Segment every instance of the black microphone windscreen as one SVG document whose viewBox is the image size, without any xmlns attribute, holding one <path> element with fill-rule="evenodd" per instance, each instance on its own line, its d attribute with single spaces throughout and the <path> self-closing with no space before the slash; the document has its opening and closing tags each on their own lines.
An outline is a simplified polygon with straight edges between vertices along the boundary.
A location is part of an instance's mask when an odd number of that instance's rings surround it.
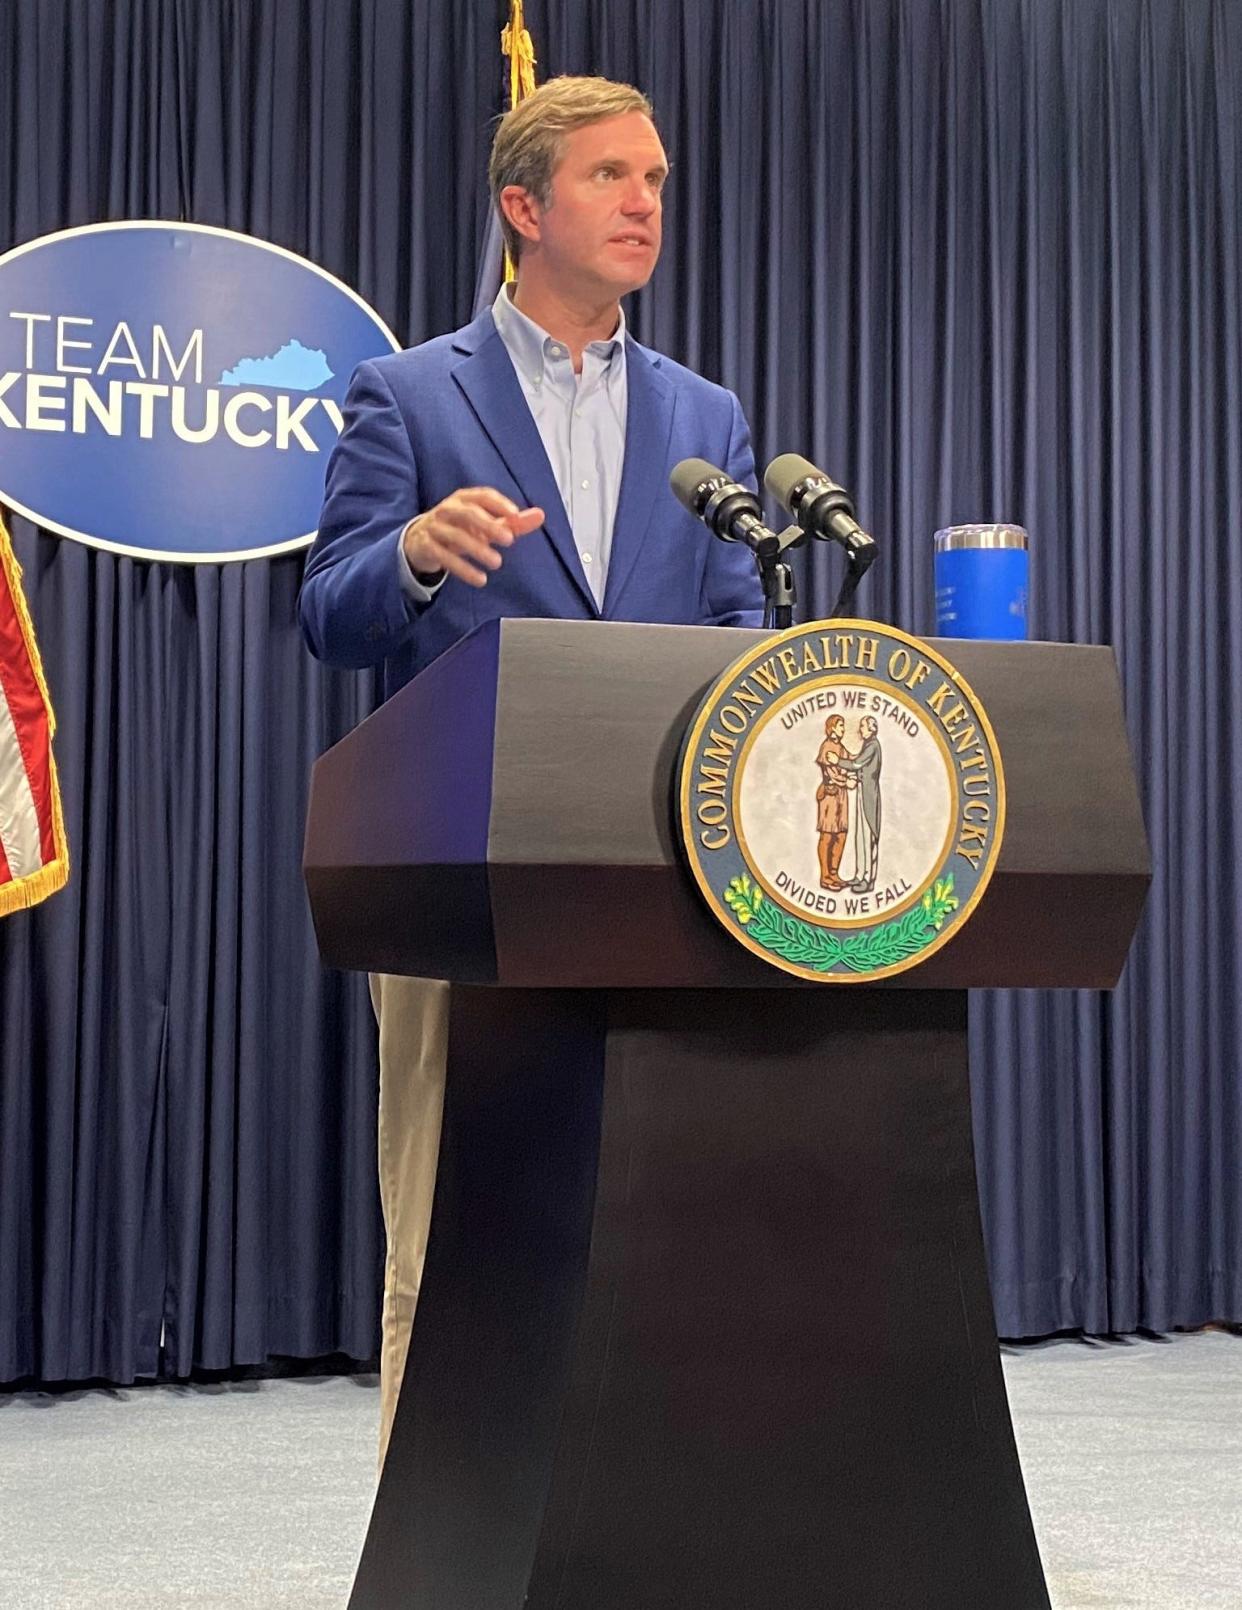
<svg viewBox="0 0 1242 1610">
<path fill-rule="evenodd" d="M 785 508 L 789 510 L 789 501 L 794 488 L 801 482 L 808 479 L 823 479 L 823 472 L 800 455 L 789 453 L 778 457 L 768 465 L 764 478 L 765 489 Z"/>
<path fill-rule="evenodd" d="M 695 495 L 704 483 L 714 481 L 721 482 L 729 480 L 726 473 L 703 459 L 688 458 L 676 464 L 670 474 L 669 480 L 671 489 L 682 505 L 698 517 L 702 512 Z"/>
</svg>

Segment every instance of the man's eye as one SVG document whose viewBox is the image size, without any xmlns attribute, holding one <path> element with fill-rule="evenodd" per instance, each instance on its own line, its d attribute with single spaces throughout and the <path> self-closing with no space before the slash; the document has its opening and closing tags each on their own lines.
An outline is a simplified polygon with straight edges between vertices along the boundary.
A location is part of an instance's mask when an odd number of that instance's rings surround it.
<svg viewBox="0 0 1242 1610">
<path fill-rule="evenodd" d="M 614 167 L 606 166 L 597 170 L 597 174 L 602 177 L 615 177 L 616 171 Z"/>
</svg>

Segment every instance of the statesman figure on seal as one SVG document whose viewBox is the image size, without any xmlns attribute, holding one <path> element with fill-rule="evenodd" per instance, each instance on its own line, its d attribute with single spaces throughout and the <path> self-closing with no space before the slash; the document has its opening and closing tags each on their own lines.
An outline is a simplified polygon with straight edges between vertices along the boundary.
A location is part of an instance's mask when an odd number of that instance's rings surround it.
<svg viewBox="0 0 1242 1610">
<path fill-rule="evenodd" d="M 859 724 L 860 748 L 856 755 L 844 754 L 835 761 L 836 769 L 850 781 L 857 783 L 853 828 L 854 867 L 850 890 L 855 893 L 869 893 L 874 889 L 877 872 L 878 849 L 881 826 L 880 776 L 882 763 L 882 751 L 878 736 L 878 723 L 873 716 L 864 716 Z"/>
</svg>

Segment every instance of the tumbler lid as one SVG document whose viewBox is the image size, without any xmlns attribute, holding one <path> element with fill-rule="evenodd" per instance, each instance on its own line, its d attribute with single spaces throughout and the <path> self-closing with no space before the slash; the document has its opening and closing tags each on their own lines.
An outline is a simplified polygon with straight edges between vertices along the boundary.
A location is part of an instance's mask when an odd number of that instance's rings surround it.
<svg viewBox="0 0 1242 1610">
<path fill-rule="evenodd" d="M 1025 529 L 1017 525 L 992 523 L 951 526 L 936 531 L 934 537 L 935 551 L 942 552 L 969 549 L 1010 549 L 1027 550 L 1028 537 Z"/>
</svg>

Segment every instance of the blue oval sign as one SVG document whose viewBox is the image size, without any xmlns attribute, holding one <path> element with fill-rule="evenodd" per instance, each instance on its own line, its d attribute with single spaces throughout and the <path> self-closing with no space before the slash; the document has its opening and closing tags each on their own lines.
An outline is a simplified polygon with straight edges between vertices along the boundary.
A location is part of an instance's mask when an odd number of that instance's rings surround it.
<svg viewBox="0 0 1242 1610">
<path fill-rule="evenodd" d="M 170 222 L 129 221 L 83 227 L 42 237 L 0 256 L 0 501 L 49 530 L 104 548 L 144 558 L 194 562 L 251 558 L 305 546 L 315 535 L 327 457 L 341 429 L 344 395 L 356 364 L 400 347 L 382 320 L 356 293 L 312 263 L 271 244 L 223 229 Z"/>
</svg>

